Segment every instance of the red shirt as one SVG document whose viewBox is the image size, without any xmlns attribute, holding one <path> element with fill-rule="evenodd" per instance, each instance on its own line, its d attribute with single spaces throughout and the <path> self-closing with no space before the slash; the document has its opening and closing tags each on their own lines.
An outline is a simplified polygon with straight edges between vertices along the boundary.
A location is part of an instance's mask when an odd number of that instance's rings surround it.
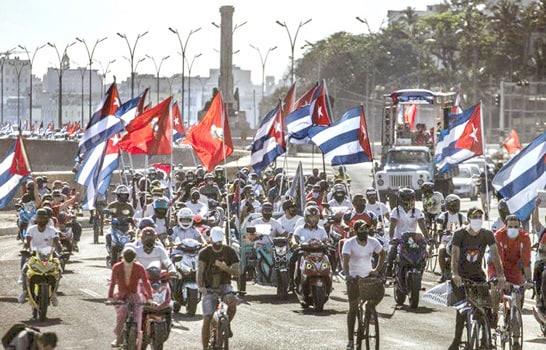
<svg viewBox="0 0 546 350">
<path fill-rule="evenodd" d="M 525 280 L 522 267 L 530 265 L 531 255 L 531 243 L 528 232 L 520 230 L 517 239 L 508 239 L 506 226 L 496 231 L 495 236 L 499 256 L 505 272 L 506 280 L 511 283 L 520 285 L 524 283 Z M 495 269 L 492 263 L 488 265 L 488 274 L 490 277 L 495 276 Z"/>
<path fill-rule="evenodd" d="M 139 292 L 140 281 L 142 283 L 144 296 L 148 299 L 152 297 L 152 289 L 147 277 L 146 271 L 143 265 L 135 261 L 132 268 L 130 279 L 128 284 L 126 284 L 124 266 L 124 262 L 120 261 L 112 267 L 112 271 L 110 285 L 108 293 L 108 298 L 114 298 L 114 289 L 117 284 L 118 288 L 118 292 L 115 296 L 120 299 L 124 299 L 128 294 L 135 294 Z"/>
</svg>

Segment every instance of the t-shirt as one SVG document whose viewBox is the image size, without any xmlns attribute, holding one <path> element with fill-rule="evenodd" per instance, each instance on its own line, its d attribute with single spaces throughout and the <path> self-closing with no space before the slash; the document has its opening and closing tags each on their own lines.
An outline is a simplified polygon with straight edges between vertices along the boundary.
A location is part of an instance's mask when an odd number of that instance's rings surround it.
<svg viewBox="0 0 546 350">
<path fill-rule="evenodd" d="M 297 215 L 289 219 L 284 215 L 277 219 L 285 231 L 292 234 L 296 228 L 296 224 L 300 218 L 303 218 L 301 216 Z"/>
<path fill-rule="evenodd" d="M 344 199 L 341 203 L 335 200 L 336 199 L 330 199 L 328 203 L 330 209 L 334 210 L 334 208 L 339 207 L 343 207 L 348 209 L 342 210 L 344 211 L 348 210 L 352 208 L 352 204 L 348 199 Z"/>
<path fill-rule="evenodd" d="M 452 245 L 460 248 L 459 275 L 464 278 L 481 281 L 485 279 L 485 275 L 481 265 L 487 247 L 494 245 L 496 243 L 492 232 L 482 228 L 476 236 L 471 235 L 465 227 L 455 232 L 452 241 Z"/>
<path fill-rule="evenodd" d="M 143 265 L 145 269 L 156 264 L 160 263 L 160 268 L 166 269 L 170 271 L 175 271 L 174 265 L 170 259 L 166 250 L 161 244 L 156 242 L 154 247 L 149 254 L 144 251 L 144 247 L 140 240 L 136 242 L 127 244 L 135 249 L 137 261 Z"/>
<path fill-rule="evenodd" d="M 373 204 L 367 203 L 365 209 L 366 211 L 370 211 L 374 213 L 377 217 L 384 216 L 389 213 L 387 206 L 384 203 L 377 201 Z"/>
<path fill-rule="evenodd" d="M 349 255 L 349 275 L 353 277 L 360 277 L 364 278 L 367 277 L 372 269 L 372 259 L 374 253 L 379 254 L 383 249 L 383 245 L 376 239 L 369 236 L 365 245 L 360 245 L 356 236 L 348 239 L 343 246 L 342 253 L 344 255 Z"/>
<path fill-rule="evenodd" d="M 30 244 L 32 251 L 38 251 L 49 247 L 53 247 L 53 241 L 58 235 L 57 231 L 52 227 L 48 225 L 45 227 L 44 231 L 40 231 L 37 225 L 33 225 L 28 228 L 27 233 L 27 237 L 32 237 Z"/>
<path fill-rule="evenodd" d="M 419 220 L 424 218 L 423 213 L 419 209 L 415 208 L 411 209 L 406 213 L 402 206 L 398 206 L 398 207 L 392 210 L 390 216 L 391 219 L 396 219 L 397 223 L 395 229 L 393 238 L 397 238 L 400 239 L 404 233 L 409 232 L 416 232 L 418 221 Z"/>
<path fill-rule="evenodd" d="M 218 252 L 213 250 L 213 246 L 207 246 L 200 251 L 199 256 L 199 261 L 205 263 L 204 280 L 204 284 L 206 288 L 217 288 L 223 284 L 231 284 L 231 278 L 230 274 L 222 270 L 215 265 L 216 260 L 225 262 L 229 266 L 239 262 L 239 259 L 234 249 L 228 246 L 222 246 L 222 249 Z"/>
<path fill-rule="evenodd" d="M 275 237 L 280 236 L 285 232 L 281 224 L 275 219 L 272 218 L 268 221 L 266 223 L 262 217 L 252 220 L 249 226 L 264 225 L 269 225 L 270 229 L 270 234 L 271 238 Z"/>
<path fill-rule="evenodd" d="M 494 235 L 497 242 L 497 247 L 507 281 L 513 284 L 521 285 L 525 280 L 522 269 L 523 266 L 529 266 L 531 258 L 531 241 L 528 233 L 523 230 L 519 230 L 518 238 L 510 239 L 507 235 L 507 228 L 503 228 L 495 233 Z M 492 263 L 488 267 L 488 272 L 491 276 L 495 276 L 495 269 Z"/>
<path fill-rule="evenodd" d="M 191 201 L 187 201 L 185 204 L 187 208 L 191 209 L 194 214 L 196 215 L 200 215 L 203 217 L 207 214 L 208 208 L 205 204 L 198 201 L 195 203 L 194 203 Z"/>
<path fill-rule="evenodd" d="M 158 235 L 164 234 L 167 233 L 167 227 L 166 220 L 165 218 L 161 219 L 159 218 L 155 218 L 156 231 Z"/>
<path fill-rule="evenodd" d="M 170 236 L 173 241 L 177 241 L 177 240 L 181 241 L 188 238 L 193 239 L 194 239 L 200 242 L 202 241 L 202 237 L 198 230 L 193 227 L 187 228 L 189 229 L 184 229 L 179 226 L 177 226 L 173 228 L 173 231 L 171 236 Z"/>
<path fill-rule="evenodd" d="M 441 213 L 439 217 L 441 219 L 442 225 L 446 224 L 444 229 L 451 232 L 455 232 L 468 222 L 464 214 L 460 213 L 451 214 L 451 213 L 447 211 L 442 213 Z"/>
<path fill-rule="evenodd" d="M 314 229 L 310 229 L 304 225 L 296 228 L 295 233 L 294 231 L 294 236 L 299 238 L 300 243 L 306 243 L 314 239 L 322 241 L 327 239 L 328 235 L 324 228 L 319 226 Z"/>
</svg>

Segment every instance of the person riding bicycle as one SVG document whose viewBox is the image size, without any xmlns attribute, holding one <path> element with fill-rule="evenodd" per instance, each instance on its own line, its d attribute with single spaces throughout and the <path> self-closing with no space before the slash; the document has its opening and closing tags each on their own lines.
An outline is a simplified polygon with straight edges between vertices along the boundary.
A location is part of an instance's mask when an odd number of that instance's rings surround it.
<svg viewBox="0 0 546 350">
<path fill-rule="evenodd" d="M 120 231 L 127 232 L 131 223 L 133 222 L 134 210 L 129 202 L 130 196 L 129 188 L 124 185 L 118 185 L 114 192 L 116 200 L 108 205 L 107 210 L 112 219 L 112 223 L 111 232 L 105 236 L 106 246 L 111 247 L 113 235 L 118 235 Z"/>
<path fill-rule="evenodd" d="M 140 349 L 142 335 L 140 330 L 142 329 L 142 317 L 143 307 L 140 303 L 148 301 L 152 298 L 152 289 L 144 266 L 136 260 L 136 253 L 134 247 L 126 246 L 122 253 L 123 259 L 115 264 L 112 269 L 108 294 L 108 301 L 122 301 L 134 303 L 134 314 L 138 332 L 137 349 Z M 123 341 L 123 336 L 122 332 L 125 321 L 128 315 L 128 305 L 116 305 L 116 325 L 114 329 L 114 333 L 116 337 L 111 344 L 114 347 L 119 347 Z M 117 293 L 115 291 L 117 285 Z"/>
<path fill-rule="evenodd" d="M 347 287 L 347 292 L 349 303 L 349 310 L 347 316 L 348 338 L 347 350 L 354 350 L 354 330 L 357 317 L 360 300 L 368 301 L 366 307 L 375 307 L 383 298 L 385 291 L 382 281 L 378 279 L 364 286 L 365 290 L 360 290 L 358 280 L 360 278 L 377 277 L 382 269 L 385 259 L 385 254 L 382 244 L 369 234 L 374 230 L 372 219 L 368 217 L 367 220 L 357 220 L 352 227 L 357 235 L 348 239 L 344 245 L 342 250 L 343 262 L 343 272 L 346 277 Z M 373 267 L 372 262 L 374 254 L 378 254 L 379 260 L 375 270 Z"/>
<path fill-rule="evenodd" d="M 505 220 L 506 226 L 494 233 L 497 245 L 497 249 L 504 271 L 506 282 L 515 285 L 522 285 L 533 286 L 532 277 L 530 264 L 531 260 L 531 241 L 527 232 L 523 230 L 520 220 L 514 215 L 508 215 Z M 493 319 L 492 325 L 495 329 L 499 305 L 501 294 L 503 290 L 499 288 L 493 288 L 492 293 Z M 495 268 L 492 264 L 488 264 L 488 279 L 495 279 L 497 274 Z"/>
<path fill-rule="evenodd" d="M 546 293 L 542 289 L 543 284 L 542 277 L 543 272 L 546 268 L 546 229 L 545 225 L 541 224 L 539 217 L 539 209 L 541 202 L 540 198 L 537 198 L 536 203 L 535 210 L 533 211 L 531 220 L 533 228 L 538 237 L 537 244 L 537 250 L 533 274 L 536 291 L 537 309 L 544 315 L 546 315 L 546 301 L 541 297 Z"/>
<path fill-rule="evenodd" d="M 194 239 L 201 243 L 205 243 L 204 239 L 200 232 L 194 227 L 193 212 L 188 208 L 181 208 L 177 214 L 177 218 L 178 224 L 173 228 L 172 233 L 169 238 L 171 243 L 176 242 L 180 242 L 185 239 L 189 238 Z"/>
<path fill-rule="evenodd" d="M 461 201 L 459 195 L 451 194 L 445 197 L 445 203 L 446 211 L 441 213 L 436 220 L 440 223 L 443 234 L 441 238 L 438 253 L 438 262 L 441 272 L 441 276 L 440 283 L 444 282 L 449 279 L 448 272 L 448 265 L 451 249 L 451 242 L 454 232 L 467 224 L 467 219 L 465 215 L 460 212 Z"/>
<path fill-rule="evenodd" d="M 457 300 L 465 300 L 465 293 L 463 285 L 463 279 L 475 282 L 482 283 L 486 281 L 486 277 L 482 267 L 482 263 L 487 246 L 491 255 L 492 261 L 494 265 L 499 283 L 499 287 L 503 286 L 505 279 L 504 272 L 493 233 L 486 229 L 482 228 L 484 212 L 481 208 L 474 207 L 468 210 L 468 215 L 469 225 L 458 230 L 453 234 L 452 245 L 452 259 L 451 263 L 453 292 Z M 455 334 L 453 341 L 448 350 L 456 350 L 460 348 L 461 338 L 464 328 L 466 315 L 457 311 L 456 318 Z"/>
<path fill-rule="evenodd" d="M 378 197 L 377 190 L 373 187 L 369 187 L 365 193 L 367 202 L 365 207 L 366 211 L 370 211 L 374 213 L 383 227 L 385 226 L 385 220 L 387 223 L 390 219 L 390 215 L 387 207 L 383 202 L 378 201 Z"/>
<path fill-rule="evenodd" d="M 422 199 L 423 207 L 423 212 L 425 216 L 427 227 L 432 228 L 435 222 L 436 216 L 442 212 L 442 206 L 444 199 L 443 195 L 439 192 L 434 190 L 434 182 L 424 182 L 421 186 Z"/>
<path fill-rule="evenodd" d="M 363 194 L 358 193 L 353 196 L 352 201 L 352 205 L 349 210 L 343 216 L 343 220 L 346 225 L 351 228 L 357 220 L 362 220 L 369 217 L 368 212 L 365 207 L 366 205 L 366 201 Z"/>
<path fill-rule="evenodd" d="M 264 188 L 263 187 L 259 180 L 258 174 L 254 173 L 250 173 L 248 181 L 248 183 L 251 187 L 251 190 L 255 197 L 256 198 L 260 198 L 265 196 Z"/>
<path fill-rule="evenodd" d="M 219 227 L 213 227 L 210 234 L 212 244 L 207 246 L 200 251 L 197 275 L 197 283 L 202 294 L 202 310 L 203 314 L 202 337 L 202 341 L 203 349 L 207 349 L 210 336 L 210 328 L 211 320 L 218 302 L 218 297 L 223 297 L 228 307 L 227 313 L 231 324 L 236 313 L 237 305 L 236 297 L 232 294 L 231 277 L 239 275 L 239 259 L 235 250 L 229 246 L 223 244 L 224 236 L 224 230 Z M 232 333 L 230 328 L 228 337 L 232 337 Z M 218 289 L 219 293 L 212 291 Z"/>
<path fill-rule="evenodd" d="M 200 201 L 201 197 L 200 193 L 197 189 L 193 189 L 191 192 L 190 200 L 186 202 L 186 207 L 192 210 L 193 213 L 202 217 L 206 217 L 208 210 L 208 208 L 206 204 Z"/>
<path fill-rule="evenodd" d="M 402 235 L 407 232 L 415 232 L 418 225 L 424 237 L 428 240 L 429 235 L 423 214 L 419 209 L 415 208 L 415 190 L 408 188 L 403 188 L 399 190 L 398 197 L 398 206 L 391 211 L 390 216 L 389 236 L 391 244 L 387 259 L 387 276 L 391 276 L 393 271 L 393 266 L 397 253 L 399 241 L 402 239 Z"/>
</svg>

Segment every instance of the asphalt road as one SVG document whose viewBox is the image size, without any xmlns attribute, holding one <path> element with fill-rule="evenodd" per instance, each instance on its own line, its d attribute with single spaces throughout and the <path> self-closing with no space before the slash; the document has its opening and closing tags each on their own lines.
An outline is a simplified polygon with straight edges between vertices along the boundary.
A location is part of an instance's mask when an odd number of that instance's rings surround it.
<svg viewBox="0 0 546 350">
<path fill-rule="evenodd" d="M 110 271 L 105 265 L 105 251 L 103 245 L 93 245 L 90 230 L 84 230 L 80 252 L 74 255 L 61 282 L 58 307 L 50 307 L 47 322 L 31 321 L 31 310 L 29 304 L 19 305 L 16 300 L 20 287 L 17 283 L 19 262 L 18 253 L 21 246 L 13 236 L 0 237 L 0 334 L 4 333 L 13 323 L 24 322 L 58 334 L 60 338 L 59 349 L 109 349 L 116 315 L 112 307 L 104 305 Z M 276 301 L 274 288 L 249 285 L 247 299 L 252 305 L 241 305 L 233 325 L 232 348 L 253 350 L 266 349 L 344 349 L 346 344 L 346 314 L 348 307 L 344 284 L 338 280 L 334 285 L 334 290 L 322 313 L 316 313 L 311 310 L 303 311 L 294 296 L 287 302 Z M 390 287 L 378 308 L 382 349 L 447 349 L 453 336 L 455 313 L 453 309 L 421 303 L 418 309 L 410 310 L 406 307 L 396 307 Z M 174 316 L 174 326 L 165 349 L 199 349 L 201 318 L 199 310 L 198 315 L 190 318 L 178 314 Z M 546 349 L 546 339 L 540 336 L 540 330 L 530 311 L 534 303 L 527 294 L 524 312 L 524 349 Z M 357 168 L 350 167 L 349 172 L 353 179 L 353 188 L 365 188 L 369 179 L 369 166 Z M 427 289 L 435 286 L 438 276 L 426 272 L 423 287 Z M 468 209 L 472 203 L 465 201 L 462 209 Z"/>
</svg>

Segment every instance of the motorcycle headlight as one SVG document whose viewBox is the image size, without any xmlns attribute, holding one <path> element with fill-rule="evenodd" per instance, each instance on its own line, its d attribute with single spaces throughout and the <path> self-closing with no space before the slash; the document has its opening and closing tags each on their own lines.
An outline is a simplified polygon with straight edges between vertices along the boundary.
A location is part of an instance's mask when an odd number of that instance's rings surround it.
<svg viewBox="0 0 546 350">
<path fill-rule="evenodd" d="M 306 263 L 305 268 L 307 270 L 313 270 L 314 268 L 314 266 L 310 263 Z"/>
<path fill-rule="evenodd" d="M 379 180 L 378 178 L 377 183 L 379 186 L 383 186 L 384 184 L 384 180 L 380 179 Z"/>
<path fill-rule="evenodd" d="M 325 261 L 321 263 L 320 269 L 322 270 L 326 270 L 330 268 L 330 264 L 327 262 Z"/>
</svg>

